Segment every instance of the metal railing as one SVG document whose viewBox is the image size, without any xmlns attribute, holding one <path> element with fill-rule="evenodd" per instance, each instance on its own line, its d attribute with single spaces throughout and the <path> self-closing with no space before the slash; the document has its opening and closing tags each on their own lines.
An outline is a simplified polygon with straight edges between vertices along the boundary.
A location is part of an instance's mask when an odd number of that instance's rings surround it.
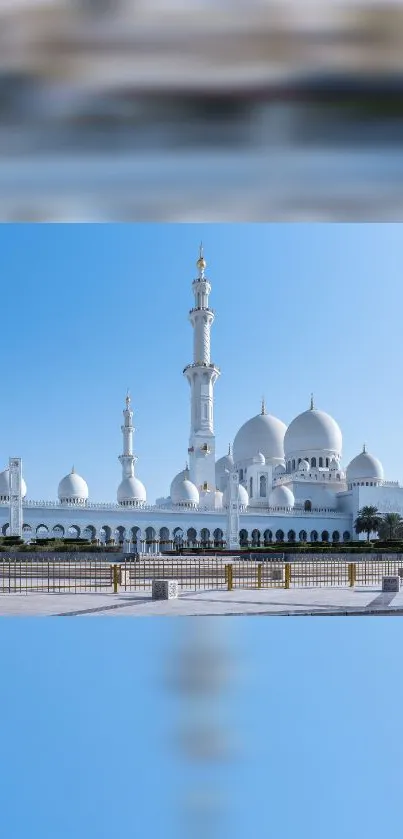
<svg viewBox="0 0 403 839">
<path fill-rule="evenodd" d="M 104 560 L 44 560 L 26 561 L 9 558 L 0 560 L 0 594 L 40 592 L 56 593 L 63 592 L 95 592 L 112 593 L 138 591 L 151 592 L 153 579 L 176 579 L 181 591 L 284 588 L 319 587 L 348 587 L 381 586 L 383 576 L 399 576 L 403 581 L 403 561 L 401 557 L 397 559 L 372 559 L 353 562 L 325 559 L 287 561 L 279 560 L 262 562 L 250 560 L 214 557 L 155 557 L 151 556 L 132 558 L 112 564 Z"/>
</svg>

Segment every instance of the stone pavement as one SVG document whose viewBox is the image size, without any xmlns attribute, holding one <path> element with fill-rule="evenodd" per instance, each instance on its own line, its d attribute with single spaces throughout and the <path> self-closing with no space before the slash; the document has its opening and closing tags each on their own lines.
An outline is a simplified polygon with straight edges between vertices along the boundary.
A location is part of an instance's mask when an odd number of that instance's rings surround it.
<svg viewBox="0 0 403 839">
<path fill-rule="evenodd" d="M 308 588 L 288 589 L 240 589 L 230 592 L 224 590 L 183 592 L 177 600 L 165 601 L 153 601 L 147 592 L 134 592 L 125 594 L 89 593 L 72 594 L 68 593 L 49 594 L 45 593 L 11 594 L 0 595 L 0 616 L 57 616 L 114 617 L 127 616 L 136 617 L 155 616 L 286 615 L 384 615 L 403 614 L 403 589 L 398 593 L 382 593 L 380 588 L 371 587 L 349 588 L 336 587 Z"/>
</svg>

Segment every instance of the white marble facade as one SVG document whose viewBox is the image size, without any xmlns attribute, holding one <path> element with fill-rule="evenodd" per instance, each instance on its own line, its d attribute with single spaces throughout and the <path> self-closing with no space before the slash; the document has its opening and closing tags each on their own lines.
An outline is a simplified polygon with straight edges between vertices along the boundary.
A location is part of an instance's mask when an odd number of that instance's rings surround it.
<svg viewBox="0 0 403 839">
<path fill-rule="evenodd" d="M 308 409 L 299 414 L 288 426 L 268 412 L 264 400 L 258 414 L 245 422 L 236 434 L 228 453 L 216 460 L 214 416 L 214 389 L 221 372 L 211 358 L 211 330 L 215 315 L 210 306 L 211 284 L 205 273 L 206 263 L 201 247 L 197 267 L 197 276 L 192 285 L 194 301 L 189 317 L 193 330 L 193 358 L 183 371 L 190 387 L 191 403 L 190 432 L 187 450 L 187 466 L 172 479 L 169 495 L 149 506 L 145 486 L 137 475 L 137 459 L 133 449 L 134 427 L 130 396 L 126 397 L 122 427 L 123 451 L 119 458 L 122 468 L 122 479 L 117 490 L 115 503 L 91 504 L 87 483 L 74 469 L 59 482 L 57 501 L 29 501 L 25 481 L 21 479 L 23 535 L 26 540 L 39 536 L 82 536 L 104 542 L 113 540 L 124 544 L 125 549 L 156 553 L 179 544 L 220 546 L 227 543 L 235 548 L 234 523 L 239 524 L 239 544 L 262 545 L 285 541 L 347 541 L 354 537 L 353 523 L 360 507 L 370 503 L 383 512 L 403 512 L 403 489 L 397 482 L 385 481 L 382 463 L 365 448 L 344 469 L 342 459 L 342 433 L 336 421 L 328 414 L 316 407 L 312 396 Z M 8 467 L 0 475 L 0 528 L 3 534 L 10 533 L 10 471 Z"/>
</svg>

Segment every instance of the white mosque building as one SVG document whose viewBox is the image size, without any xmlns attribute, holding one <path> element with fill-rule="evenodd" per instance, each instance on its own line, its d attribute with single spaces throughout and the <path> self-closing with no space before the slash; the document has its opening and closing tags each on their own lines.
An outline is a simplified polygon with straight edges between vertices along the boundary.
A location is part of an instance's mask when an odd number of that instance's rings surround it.
<svg viewBox="0 0 403 839">
<path fill-rule="evenodd" d="M 149 506 L 145 486 L 135 472 L 137 458 L 133 451 L 133 413 L 129 394 L 123 412 L 123 452 L 119 458 L 122 468 L 122 479 L 117 489 L 116 503 L 91 503 L 86 481 L 74 469 L 59 482 L 57 502 L 28 500 L 25 480 L 19 481 L 20 529 L 25 540 L 41 537 L 79 537 L 123 543 L 126 550 L 156 553 L 181 545 L 196 546 L 261 546 L 285 542 L 346 542 L 355 537 L 354 521 L 360 508 L 370 503 L 383 512 L 403 512 L 403 489 L 398 482 L 385 481 L 382 463 L 365 448 L 344 469 L 342 463 L 342 434 L 336 420 L 315 406 L 314 401 L 287 426 L 267 411 L 263 400 L 260 412 L 242 425 L 226 455 L 216 460 L 214 421 L 214 388 L 221 371 L 211 360 L 210 341 L 214 313 L 209 304 L 211 285 L 205 274 L 206 264 L 202 249 L 197 263 L 198 275 L 193 282 L 194 305 L 189 314 L 193 330 L 193 361 L 183 370 L 190 387 L 191 416 L 187 467 L 172 480 L 169 496 Z M 17 496 L 10 494 L 10 472 L 9 468 L 0 473 L 0 526 L 3 536 L 13 531 L 13 505 Z"/>
</svg>

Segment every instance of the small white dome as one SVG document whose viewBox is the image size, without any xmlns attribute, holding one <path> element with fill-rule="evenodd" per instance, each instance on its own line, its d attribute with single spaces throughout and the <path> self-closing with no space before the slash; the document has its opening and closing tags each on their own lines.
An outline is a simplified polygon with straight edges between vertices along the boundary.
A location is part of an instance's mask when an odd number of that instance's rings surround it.
<svg viewBox="0 0 403 839">
<path fill-rule="evenodd" d="M 264 465 L 266 461 L 264 455 L 260 452 L 258 452 L 253 458 L 253 464 Z"/>
<path fill-rule="evenodd" d="M 88 487 L 86 481 L 79 475 L 75 472 L 73 467 L 72 472 L 63 478 L 60 482 L 58 488 L 58 497 L 61 502 L 84 503 L 88 498 Z"/>
<path fill-rule="evenodd" d="M 382 464 L 377 458 L 370 454 L 365 449 L 350 462 L 347 468 L 346 477 L 349 484 L 359 480 L 363 480 L 382 481 L 384 477 L 384 473 Z"/>
<path fill-rule="evenodd" d="M 274 475 L 277 476 L 279 476 L 284 474 L 286 473 L 286 469 L 284 465 L 283 464 L 279 464 L 275 467 L 274 471 Z"/>
<path fill-rule="evenodd" d="M 246 509 L 249 504 L 249 499 L 248 492 L 242 484 L 238 484 L 238 501 L 240 509 Z M 224 506 L 228 508 L 229 500 L 229 493 L 230 491 L 228 486 L 224 493 L 223 500 Z"/>
<path fill-rule="evenodd" d="M 171 487 L 171 501 L 173 505 L 177 505 L 191 507 L 195 507 L 199 505 L 200 499 L 198 489 L 189 479 L 187 469 L 185 472 L 185 476 L 182 481 L 174 481 Z"/>
<path fill-rule="evenodd" d="M 298 470 L 302 472 L 306 472 L 309 471 L 310 467 L 309 461 L 305 459 L 303 459 L 300 463 L 298 467 Z"/>
<path fill-rule="evenodd" d="M 233 455 L 235 463 L 241 463 L 248 460 L 252 460 L 258 451 L 264 456 L 266 462 L 270 462 L 274 460 L 284 460 L 284 437 L 286 430 L 286 425 L 279 419 L 269 414 L 261 413 L 247 421 L 239 430 L 234 440 Z"/>
<path fill-rule="evenodd" d="M 340 470 L 340 465 L 336 458 L 334 457 L 332 457 L 329 464 L 329 469 L 334 472 Z"/>
<path fill-rule="evenodd" d="M 10 472 L 8 466 L 5 470 L 0 473 L 0 498 L 9 500 L 10 486 Z M 27 489 L 26 484 L 22 477 L 21 482 L 22 497 L 25 498 L 27 493 Z"/>
<path fill-rule="evenodd" d="M 284 440 L 284 446 L 286 457 L 307 451 L 318 451 L 333 452 L 340 454 L 342 450 L 342 436 L 341 431 L 337 423 L 329 414 L 311 407 L 310 409 L 302 413 L 291 422 L 286 432 Z"/>
<path fill-rule="evenodd" d="M 131 506 L 129 505 L 137 506 L 146 502 L 146 491 L 142 482 L 138 478 L 131 476 L 123 479 L 118 488 L 117 493 L 117 498 L 118 504 L 125 506 Z"/>
<path fill-rule="evenodd" d="M 288 487 L 284 486 L 278 486 L 272 490 L 269 496 L 269 507 L 293 508 L 295 503 L 295 498 L 293 493 Z"/>
</svg>

